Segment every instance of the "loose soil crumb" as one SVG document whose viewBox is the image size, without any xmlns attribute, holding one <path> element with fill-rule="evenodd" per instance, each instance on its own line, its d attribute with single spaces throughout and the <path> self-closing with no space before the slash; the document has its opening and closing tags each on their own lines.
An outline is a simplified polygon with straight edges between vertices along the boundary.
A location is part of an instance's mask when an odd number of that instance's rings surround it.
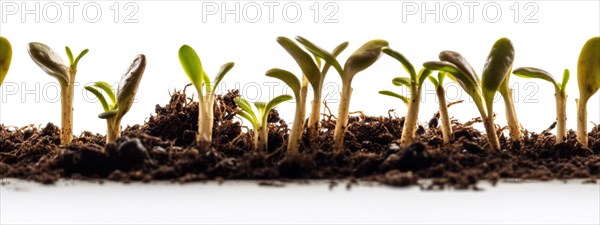
<svg viewBox="0 0 600 225">
<path fill-rule="evenodd" d="M 519 143 L 514 143 L 504 136 L 500 137 L 502 151 L 488 151 L 486 137 L 470 125 L 482 121 L 476 118 L 463 124 L 453 119 L 452 124 L 456 140 L 452 144 L 443 145 L 437 114 L 425 125 L 420 125 L 417 131 L 419 141 L 405 148 L 400 148 L 397 141 L 400 137 L 404 119 L 390 115 L 377 117 L 367 116 L 361 113 L 350 116 L 345 141 L 345 151 L 340 154 L 332 153 L 335 117 L 327 114 L 321 122 L 322 130 L 316 143 L 310 143 L 305 133 L 300 149 L 302 154 L 295 156 L 286 156 L 286 142 L 289 128 L 274 109 L 269 116 L 269 144 L 267 153 L 252 150 L 252 131 L 235 118 L 237 107 L 233 99 L 240 94 L 235 90 L 221 96 L 216 96 L 213 141 L 211 149 L 200 149 L 194 141 L 197 128 L 198 104 L 185 95 L 185 91 L 174 91 L 167 106 L 156 105 L 155 113 L 144 124 L 127 127 L 120 138 L 113 143 L 106 144 L 104 135 L 83 132 L 68 146 L 59 146 L 59 128 L 50 123 L 43 127 L 28 126 L 19 128 L 0 125 L 0 178 L 17 178 L 51 184 L 62 178 L 81 180 L 110 180 L 122 182 L 165 180 L 184 183 L 214 180 L 260 180 L 259 185 L 282 186 L 281 181 L 316 179 L 332 180 L 341 179 L 349 180 L 348 189 L 359 180 L 377 182 L 392 186 L 408 186 L 417 185 L 426 190 L 449 188 L 477 190 L 477 182 L 485 180 L 495 183 L 502 179 L 521 181 L 584 178 L 588 184 L 596 181 L 600 175 L 600 126 L 593 127 L 589 136 L 590 148 L 585 148 L 577 143 L 575 131 L 569 131 L 566 142 L 554 145 L 555 136 L 549 133 L 552 127 L 540 133 L 524 131 L 524 139 Z M 338 182 L 331 182 L 330 187 L 336 186 Z"/>
</svg>

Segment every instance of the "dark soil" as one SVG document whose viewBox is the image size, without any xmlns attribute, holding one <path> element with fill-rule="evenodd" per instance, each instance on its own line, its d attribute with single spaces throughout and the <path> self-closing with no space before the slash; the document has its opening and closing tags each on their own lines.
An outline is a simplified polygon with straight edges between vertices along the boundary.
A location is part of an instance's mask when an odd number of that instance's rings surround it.
<svg viewBox="0 0 600 225">
<path fill-rule="evenodd" d="M 258 152 L 252 149 L 252 132 L 235 118 L 236 106 L 232 98 L 239 95 L 237 91 L 231 91 L 225 95 L 216 97 L 213 147 L 207 150 L 199 149 L 194 141 L 197 128 L 198 104 L 181 92 L 175 92 L 166 106 L 156 105 L 156 115 L 151 116 L 145 123 L 124 129 L 122 137 L 114 143 L 106 144 L 103 135 L 84 132 L 68 146 L 59 147 L 59 128 L 50 123 L 43 128 L 31 126 L 20 128 L 0 126 L 0 178 L 18 178 L 50 184 L 62 178 L 89 180 L 139 181 L 168 180 L 180 182 L 238 179 L 263 180 L 262 185 L 281 184 L 277 180 L 340 179 L 374 181 L 393 186 L 421 185 L 425 189 L 449 188 L 476 188 L 477 181 L 486 180 L 494 183 L 503 178 L 515 179 L 540 180 L 583 178 L 593 182 L 600 177 L 600 126 L 593 127 L 589 138 L 590 148 L 585 148 L 578 144 L 573 131 L 568 132 L 568 141 L 554 146 L 555 137 L 546 130 L 539 134 L 525 131 L 524 140 L 517 144 L 507 140 L 505 136 L 500 137 L 502 151 L 488 151 L 485 135 L 470 126 L 480 121 L 476 119 L 462 124 L 453 120 L 456 142 L 443 146 L 436 115 L 417 131 L 421 141 L 403 149 L 397 145 L 404 119 L 391 116 L 372 117 L 363 115 L 351 116 L 345 141 L 346 150 L 340 154 L 332 154 L 332 136 L 335 125 L 335 116 L 325 115 L 322 121 L 323 130 L 318 143 L 311 143 L 304 137 L 300 156 L 286 157 L 287 125 L 274 110 L 270 115 L 269 152 Z"/>
</svg>

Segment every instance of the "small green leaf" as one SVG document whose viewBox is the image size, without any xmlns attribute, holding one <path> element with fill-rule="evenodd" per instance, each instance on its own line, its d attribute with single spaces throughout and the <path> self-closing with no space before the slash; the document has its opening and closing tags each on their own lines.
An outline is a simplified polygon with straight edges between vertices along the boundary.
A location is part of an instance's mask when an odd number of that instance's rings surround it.
<svg viewBox="0 0 600 225">
<path fill-rule="evenodd" d="M 443 80 L 444 80 L 446 76 L 446 72 L 441 71 L 439 72 L 438 73 L 438 81 L 440 85 L 443 85 Z"/>
<path fill-rule="evenodd" d="M 427 77 L 429 77 L 432 72 L 432 71 L 426 68 L 422 68 L 417 76 L 418 80 L 419 79 L 417 84 L 420 89 L 422 85 Z"/>
<path fill-rule="evenodd" d="M 289 95 L 284 95 L 286 94 L 275 97 L 266 104 L 264 116 L 263 121 L 266 121 L 266 117 L 267 117 L 270 111 L 278 105 L 286 101 L 293 99 L 293 97 Z"/>
<path fill-rule="evenodd" d="M 460 53 L 452 51 L 442 51 L 439 55 L 439 59 L 442 61 L 450 62 L 451 63 L 462 73 L 470 79 L 473 80 L 473 83 L 478 84 L 480 83 L 479 78 L 477 74 L 470 64 Z"/>
<path fill-rule="evenodd" d="M 577 69 L 578 75 L 578 84 L 580 92 L 580 101 L 586 101 L 597 92 L 600 87 L 600 37 L 595 37 L 588 40 L 583 47 L 580 54 L 578 61 L 578 65 Z"/>
<path fill-rule="evenodd" d="M 428 78 L 430 81 L 436 88 L 439 87 L 440 84 L 437 79 L 432 76 L 429 76 Z"/>
<path fill-rule="evenodd" d="M 563 73 L 563 76 L 561 84 L 561 91 L 565 92 L 566 88 L 566 86 L 570 78 L 570 71 L 567 69 L 565 69 Z"/>
<path fill-rule="evenodd" d="M 387 48 L 383 48 L 383 52 L 388 55 L 397 60 L 401 63 L 404 68 L 409 74 L 411 78 L 411 79 L 416 81 L 417 77 L 416 71 L 415 71 L 414 67 L 407 58 L 400 53 L 390 48 L 386 47 Z"/>
<path fill-rule="evenodd" d="M 335 48 L 334 49 L 331 54 L 332 54 L 332 56 L 336 58 L 337 57 L 346 49 L 349 44 L 348 42 L 343 42 Z M 324 76 L 328 71 L 331 67 L 331 64 L 327 62 L 326 62 L 322 70 L 322 76 Z M 341 70 L 341 67 L 340 68 Z"/>
<path fill-rule="evenodd" d="M 258 113 L 258 116 L 261 117 L 261 121 L 262 121 L 261 125 L 263 125 L 266 123 L 266 119 L 262 119 L 268 117 L 268 112 L 266 109 L 267 103 L 263 102 L 255 102 L 254 104 L 257 109 Z"/>
<path fill-rule="evenodd" d="M 94 83 L 94 86 L 99 88 L 103 90 L 107 94 L 113 105 L 117 102 L 115 95 L 110 84 L 107 83 L 102 81 L 99 81 Z"/>
<path fill-rule="evenodd" d="M 111 111 L 106 111 L 99 114 L 98 117 L 102 119 L 107 119 L 115 117 L 118 114 L 118 110 L 109 110 Z"/>
<path fill-rule="evenodd" d="M 392 80 L 392 84 L 396 86 L 404 86 L 411 87 L 411 79 L 407 77 L 397 77 Z"/>
<path fill-rule="evenodd" d="M 349 57 L 344 66 L 344 75 L 343 80 L 352 80 L 355 74 L 361 71 L 366 69 L 375 63 L 380 56 L 384 47 L 388 47 L 388 42 L 384 40 L 376 39 L 377 40 L 372 40 L 366 43 L 357 50 Z"/>
<path fill-rule="evenodd" d="M 230 63 L 227 63 L 222 66 L 217 74 L 214 79 L 214 85 L 215 89 L 216 89 L 226 74 L 233 68 L 235 64 L 232 62 L 228 62 Z M 214 95 L 214 91 L 213 89 L 213 93 Z"/>
<path fill-rule="evenodd" d="M 73 66 L 74 59 L 71 49 L 67 46 L 66 45 L 65 50 L 67 55 L 71 66 L 72 64 Z"/>
<path fill-rule="evenodd" d="M 203 83 L 203 76 L 202 78 L 203 72 L 202 65 L 200 59 L 193 48 L 187 45 L 183 45 L 179 50 L 178 54 L 180 63 L 188 77 L 192 83 L 196 88 L 198 92 L 201 97 L 203 95 L 202 91 Z"/>
<path fill-rule="evenodd" d="M 544 70 L 536 68 L 530 67 L 523 67 L 513 70 L 513 74 L 520 77 L 526 78 L 530 78 L 541 79 L 549 82 L 556 86 L 558 85 L 558 83 L 554 77 L 551 74 Z"/>
<path fill-rule="evenodd" d="M 344 74 L 342 68 L 336 58 L 330 53 L 315 45 L 303 37 L 298 36 L 297 35 L 296 40 L 304 46 L 307 50 L 323 59 L 325 61 L 336 69 L 340 75 L 341 76 Z"/>
<path fill-rule="evenodd" d="M 0 85 L 2 84 L 7 74 L 11 64 L 12 54 L 12 48 L 10 42 L 5 38 L 0 36 Z"/>
<path fill-rule="evenodd" d="M 292 73 L 288 71 L 276 68 L 274 68 L 266 72 L 266 76 L 272 77 L 280 80 L 287 84 L 292 90 L 293 91 L 296 98 L 300 97 L 300 93 L 301 85 L 299 79 Z"/>
<path fill-rule="evenodd" d="M 257 125 L 257 119 L 251 115 L 246 112 L 242 110 L 239 110 L 235 113 L 238 115 L 244 118 L 249 121 L 255 130 L 258 129 Z"/>
<path fill-rule="evenodd" d="M 36 42 L 33 42 L 28 44 L 28 51 L 30 56 L 37 65 L 45 72 L 49 75 L 54 77 L 58 79 L 61 85 L 65 85 L 70 82 L 69 73 L 69 67 L 65 66 L 62 60 L 58 54 L 45 44 L 40 43 Z"/>
<path fill-rule="evenodd" d="M 482 83 L 481 85 L 484 98 L 487 102 L 492 101 L 497 90 L 509 73 L 510 73 L 514 59 L 514 49 L 512 44 L 509 39 L 505 38 L 500 38 L 494 45 L 488 56 L 488 58 L 484 67 L 482 77 Z"/>
<path fill-rule="evenodd" d="M 475 92 L 475 89 L 479 88 L 479 87 L 470 76 L 463 73 L 453 64 L 449 62 L 443 61 L 431 61 L 423 64 L 424 67 L 430 70 L 436 70 L 440 71 L 445 72 L 451 75 L 450 78 L 457 82 L 465 91 L 471 95 Z"/>
<path fill-rule="evenodd" d="M 397 93 L 391 91 L 385 90 L 381 90 L 383 91 L 379 91 L 379 95 L 380 94 L 397 98 L 401 99 L 405 104 L 408 104 L 408 98 Z"/>
<path fill-rule="evenodd" d="M 146 59 L 144 55 L 140 53 L 134 60 L 125 74 L 122 75 L 117 91 L 117 99 L 118 117 L 121 118 L 127 113 L 133 104 L 138 87 L 145 70 L 146 64 Z"/>
<path fill-rule="evenodd" d="M 321 68 L 322 66 L 322 61 L 320 57 L 315 54 L 313 54 L 314 59 L 318 68 Z"/>
<path fill-rule="evenodd" d="M 75 70 L 76 69 L 81 58 L 86 55 L 89 51 L 89 49 L 86 49 L 82 51 L 76 58 L 72 64 L 72 66 Z"/>
<path fill-rule="evenodd" d="M 321 73 L 318 66 L 315 63 L 315 62 L 311 56 L 303 50 L 295 43 L 291 40 L 287 38 L 283 37 L 278 37 L 277 41 L 293 58 L 300 67 L 302 71 L 304 76 L 306 76 L 310 83 L 313 88 L 320 87 L 320 81 Z"/>
<path fill-rule="evenodd" d="M 110 109 L 108 104 L 105 98 L 100 91 L 99 91 L 95 88 L 91 86 L 85 86 L 84 88 L 88 91 L 95 95 L 97 99 L 98 99 L 102 106 L 104 111 L 109 111 Z"/>
<path fill-rule="evenodd" d="M 234 100 L 234 101 L 238 106 L 239 107 L 253 118 L 256 118 L 256 115 L 255 115 L 251 106 L 249 102 L 243 98 L 239 97 L 235 97 Z"/>
</svg>

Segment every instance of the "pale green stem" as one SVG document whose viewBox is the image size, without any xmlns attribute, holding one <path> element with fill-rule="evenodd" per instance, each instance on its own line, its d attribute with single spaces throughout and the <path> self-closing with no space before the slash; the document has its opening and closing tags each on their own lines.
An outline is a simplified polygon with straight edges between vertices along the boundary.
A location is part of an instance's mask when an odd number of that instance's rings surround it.
<svg viewBox="0 0 600 225">
<path fill-rule="evenodd" d="M 402 147 L 406 147 L 414 142 L 415 142 L 416 128 L 417 127 L 418 115 L 420 104 L 420 91 L 416 84 L 413 83 L 411 89 L 411 94 L 410 101 L 408 105 L 408 111 L 404 121 L 404 124 L 401 137 L 400 144 Z"/>
<path fill-rule="evenodd" d="M 70 67 L 69 72 L 69 80 L 67 83 L 61 84 L 61 126 L 60 141 L 61 145 L 67 145 L 71 143 L 73 135 L 72 136 L 73 128 L 73 107 L 74 87 L 74 83 L 76 72 L 76 70 Z"/>
<path fill-rule="evenodd" d="M 440 115 L 442 131 L 443 140 L 445 144 L 447 144 L 451 142 L 454 138 L 454 137 L 448 111 L 448 108 L 445 97 L 445 91 L 441 85 L 437 87 L 436 92 L 439 102 Z"/>
<path fill-rule="evenodd" d="M 506 92 L 501 92 L 502 95 L 504 100 L 505 105 L 506 117 L 509 129 L 509 134 L 512 140 L 515 141 L 520 141 L 522 136 L 520 129 L 520 126 L 517 117 L 516 111 L 514 105 L 514 101 L 512 95 L 513 90 L 509 88 Z"/>
<path fill-rule="evenodd" d="M 567 118 L 566 111 L 566 103 L 567 98 L 566 93 L 561 93 L 563 92 L 557 89 L 557 91 L 555 95 L 556 101 L 557 119 L 556 117 L 557 125 L 556 143 L 561 143 L 565 141 L 566 135 L 566 122 Z"/>
<path fill-rule="evenodd" d="M 334 138 L 334 144 L 333 149 L 335 153 L 341 153 L 344 147 L 344 135 L 347 128 L 348 123 L 348 119 L 349 107 L 352 91 L 352 87 L 350 85 L 351 81 L 346 81 L 348 82 L 343 82 L 340 102 L 338 111 L 338 115 L 334 132 L 333 140 Z"/>
<path fill-rule="evenodd" d="M 576 99 L 578 116 L 577 127 L 577 138 L 580 143 L 585 147 L 588 147 L 587 125 L 587 100 L 577 99 Z"/>
</svg>

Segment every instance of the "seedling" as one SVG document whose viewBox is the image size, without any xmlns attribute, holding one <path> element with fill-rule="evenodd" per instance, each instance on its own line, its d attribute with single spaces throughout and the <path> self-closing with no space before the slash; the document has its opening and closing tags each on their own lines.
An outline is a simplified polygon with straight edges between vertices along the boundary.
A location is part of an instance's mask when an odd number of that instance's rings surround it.
<svg viewBox="0 0 600 225">
<path fill-rule="evenodd" d="M 334 152 L 339 153 L 343 150 L 344 140 L 344 135 L 347 128 L 349 107 L 352 90 L 351 84 L 353 79 L 356 74 L 366 69 L 376 62 L 380 56 L 383 48 L 388 46 L 388 41 L 378 39 L 367 42 L 357 50 L 347 59 L 343 69 L 337 60 L 333 55 L 314 45 L 308 42 L 303 43 L 308 50 L 334 67 L 340 75 L 342 80 L 342 84 L 341 99 L 339 104 L 338 115 L 334 132 L 334 144 L 333 148 Z"/>
<path fill-rule="evenodd" d="M 199 98 L 198 134 L 197 134 L 196 139 L 197 143 L 204 149 L 209 147 L 212 142 L 214 117 L 214 104 L 215 90 L 218 86 L 226 74 L 234 67 L 234 63 L 232 62 L 225 63 L 217 74 L 212 82 L 203 68 L 199 57 L 193 48 L 187 45 L 183 45 L 179 50 L 179 60 L 185 72 L 197 91 Z"/>
<path fill-rule="evenodd" d="M 101 81 L 97 82 L 92 86 L 85 86 L 85 89 L 95 95 L 103 107 L 104 112 L 98 115 L 99 118 L 107 120 L 107 127 L 106 144 L 114 141 L 120 137 L 121 129 L 120 123 L 124 115 L 128 112 L 132 105 L 146 66 L 146 59 L 144 55 L 138 55 L 127 70 L 122 76 L 119 83 L 116 95 L 115 94 L 108 83 Z M 111 101 L 110 105 L 102 93 L 98 90 L 96 88 L 103 90 Z"/>
<path fill-rule="evenodd" d="M 577 70 L 578 74 L 578 83 L 580 95 L 579 99 L 576 98 L 578 114 L 577 137 L 579 142 L 584 146 L 588 147 L 587 124 L 587 101 L 597 92 L 600 87 L 600 36 L 592 38 L 586 42 L 581 51 L 578 61 L 578 66 Z"/>
<path fill-rule="evenodd" d="M 439 105 L 439 113 L 441 121 L 442 133 L 444 143 L 447 144 L 454 140 L 454 136 L 452 128 L 448 111 L 448 107 L 446 101 L 446 96 L 445 91 L 443 86 L 443 82 L 446 76 L 446 72 L 438 72 L 437 80 L 433 75 L 428 76 L 430 81 L 435 87 Z"/>
<path fill-rule="evenodd" d="M 281 103 L 292 99 L 293 97 L 289 95 L 281 95 L 276 97 L 267 103 L 263 102 L 255 102 L 254 104 L 257 110 L 257 114 L 255 114 L 249 102 L 243 98 L 239 97 L 234 98 L 234 100 L 241 109 L 242 110 L 238 110 L 237 114 L 249 121 L 252 125 L 254 129 L 254 134 L 253 138 L 254 148 L 260 151 L 266 151 L 268 146 L 268 116 L 271 110 Z"/>
<path fill-rule="evenodd" d="M 566 122 L 567 118 L 566 113 L 566 101 L 567 97 L 566 90 L 566 86 L 569 80 L 570 74 L 569 70 L 565 68 L 562 79 L 562 82 L 558 82 L 551 74 L 543 70 L 537 68 L 529 67 L 521 67 L 523 68 L 518 68 L 513 71 L 513 74 L 525 78 L 535 78 L 544 80 L 549 82 L 553 84 L 555 89 L 556 111 L 557 132 L 556 139 L 556 143 L 561 143 L 565 141 L 566 135 Z"/>
<path fill-rule="evenodd" d="M 4 79 L 6 76 L 10 66 L 12 57 L 12 49 L 9 41 L 5 38 L 0 36 L 0 85 L 2 84 Z"/>
<path fill-rule="evenodd" d="M 451 79 L 457 81 L 462 88 L 472 97 L 483 120 L 491 150 L 500 150 L 500 146 L 494 123 L 493 102 L 494 96 L 503 81 L 511 70 L 512 64 L 514 60 L 514 49 L 509 39 L 505 38 L 501 38 L 495 43 L 490 52 L 483 70 L 482 80 L 480 81 L 472 67 L 463 56 L 456 52 L 448 51 L 444 51 L 440 53 L 439 57 L 441 61 L 424 62 L 425 67 L 431 70 L 437 70 L 449 73 Z"/>
<path fill-rule="evenodd" d="M 410 98 L 408 101 L 408 111 L 405 120 L 400 141 L 400 145 L 405 147 L 411 144 L 415 141 L 416 129 L 417 125 L 421 91 L 422 86 L 426 78 L 430 75 L 431 71 L 424 68 L 417 74 L 415 71 L 414 67 L 407 58 L 400 53 L 390 48 L 382 48 L 384 53 L 399 61 L 408 73 L 410 77 L 396 77 L 393 81 L 396 85 L 401 84 L 407 86 L 410 91 Z"/>
<path fill-rule="evenodd" d="M 87 49 L 83 50 L 75 59 L 69 47 L 65 47 L 66 53 L 69 59 L 69 66 L 67 67 L 63 62 L 60 56 L 48 46 L 44 44 L 36 42 L 33 42 L 28 44 L 28 51 L 30 56 L 37 65 L 45 72 L 58 80 L 61 87 L 61 133 L 60 135 L 61 145 L 66 145 L 71 143 L 72 138 L 73 116 L 73 104 L 74 84 L 79 60 L 90 51 Z"/>
<path fill-rule="evenodd" d="M 294 121 L 289 136 L 287 149 L 289 154 L 293 154 L 298 153 L 299 144 L 302 136 L 304 126 L 306 98 L 309 84 L 313 87 L 314 96 L 311 109 L 308 126 L 307 126 L 311 143 L 316 143 L 318 135 L 318 131 L 319 127 L 322 90 L 325 77 L 330 65 L 326 64 L 321 72 L 319 69 L 321 63 L 318 57 L 315 60 L 290 39 L 284 37 L 278 37 L 277 41 L 294 59 L 302 71 L 303 75 L 302 84 L 299 80 L 296 75 L 288 71 L 275 68 L 267 71 L 266 75 L 281 80 L 289 86 L 292 90 L 296 99 L 296 109 Z M 347 42 L 340 44 L 334 51 L 332 55 L 336 56 L 346 48 Z M 301 40 L 305 43 L 309 41 L 299 37 L 296 39 Z"/>
<path fill-rule="evenodd" d="M 319 76 L 310 76 L 304 75 L 308 80 L 313 88 L 313 93 L 314 97 L 311 103 L 311 111 L 309 116 L 308 123 L 307 127 L 309 135 L 309 139 L 311 143 L 316 143 L 319 134 L 319 130 L 321 103 L 323 86 L 325 78 L 328 72 L 332 65 L 327 62 L 322 66 L 321 59 L 319 56 L 315 55 L 316 66 L 321 69 Z M 308 40 L 299 36 L 295 38 L 297 41 L 307 48 L 319 49 L 323 54 L 328 54 L 335 59 L 338 55 L 342 53 L 348 46 L 348 42 L 344 42 L 338 45 L 331 53 L 327 52 L 314 44 Z M 302 67 L 300 63 L 297 59 L 298 64 Z M 289 51 L 291 55 L 295 54 Z"/>
</svg>

